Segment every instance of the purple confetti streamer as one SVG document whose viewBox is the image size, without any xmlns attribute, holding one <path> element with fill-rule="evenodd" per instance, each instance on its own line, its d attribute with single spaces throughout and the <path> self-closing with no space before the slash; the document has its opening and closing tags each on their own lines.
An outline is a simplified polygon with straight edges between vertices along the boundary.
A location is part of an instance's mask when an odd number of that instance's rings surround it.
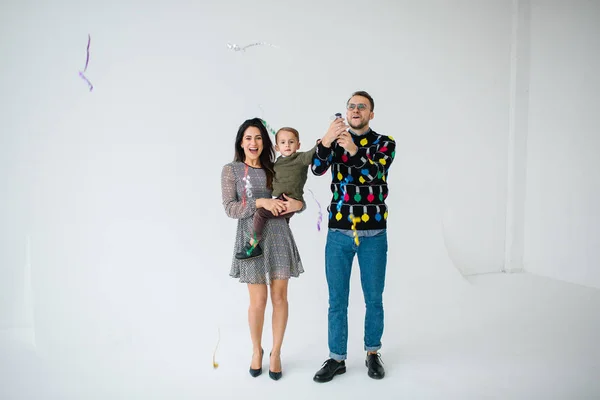
<svg viewBox="0 0 600 400">
<path fill-rule="evenodd" d="M 85 66 L 83 70 L 83 72 L 79 70 L 79 76 L 88 84 L 90 93 L 93 89 L 93 85 L 89 80 L 84 74 L 87 70 L 87 69 L 89 62 L 90 54 L 90 50 L 89 52 L 91 41 L 91 37 L 89 33 L 88 36 L 88 41 L 86 51 L 86 59 Z"/>
<path fill-rule="evenodd" d="M 86 52 L 87 53 L 86 57 L 86 61 L 84 69 L 83 73 L 85 71 L 86 73 L 89 62 L 89 58 L 90 54 L 89 52 L 91 40 L 91 37 L 89 33 L 88 36 L 88 42 Z"/>
<path fill-rule="evenodd" d="M 312 191 L 311 189 L 308 189 L 312 195 L 313 198 L 317 204 L 318 208 L 319 208 L 318 215 L 317 227 L 318 231 L 320 231 L 320 227 L 322 220 L 322 212 L 321 210 L 322 208 L 316 197 Z"/>
<path fill-rule="evenodd" d="M 89 87 L 89 88 L 90 93 L 93 89 L 93 85 L 92 84 L 82 72 L 80 70 L 79 75 L 86 83 L 87 83 Z"/>
</svg>

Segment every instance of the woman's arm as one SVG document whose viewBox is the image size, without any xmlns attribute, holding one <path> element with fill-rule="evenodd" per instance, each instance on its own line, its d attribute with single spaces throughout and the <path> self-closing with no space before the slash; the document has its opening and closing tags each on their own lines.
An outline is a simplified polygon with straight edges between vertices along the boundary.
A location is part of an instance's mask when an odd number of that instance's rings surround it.
<svg viewBox="0 0 600 400">
<path fill-rule="evenodd" d="M 225 165 L 223 168 L 221 177 L 222 201 L 226 213 L 230 218 L 239 219 L 247 218 L 252 216 L 256 210 L 257 204 L 256 206 L 257 199 L 250 197 L 246 197 L 245 201 L 241 201 L 238 197 L 236 190 L 236 181 L 232 165 Z"/>
</svg>

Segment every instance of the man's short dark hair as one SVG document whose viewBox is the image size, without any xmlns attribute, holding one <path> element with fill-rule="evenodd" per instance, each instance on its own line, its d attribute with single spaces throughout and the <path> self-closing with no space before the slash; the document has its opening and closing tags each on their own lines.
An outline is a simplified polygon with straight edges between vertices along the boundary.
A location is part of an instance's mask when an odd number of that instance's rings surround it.
<svg viewBox="0 0 600 400">
<path fill-rule="evenodd" d="M 372 97 L 365 91 L 355 91 L 348 100 L 347 103 L 348 104 L 350 100 L 353 96 L 361 96 L 366 98 L 369 100 L 371 108 L 371 111 L 374 111 L 374 101 Z"/>
</svg>

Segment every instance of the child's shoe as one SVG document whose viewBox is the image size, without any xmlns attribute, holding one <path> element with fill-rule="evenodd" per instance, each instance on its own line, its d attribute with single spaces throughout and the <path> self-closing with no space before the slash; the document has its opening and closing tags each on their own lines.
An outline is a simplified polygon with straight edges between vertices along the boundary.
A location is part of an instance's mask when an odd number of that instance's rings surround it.
<svg viewBox="0 0 600 400">
<path fill-rule="evenodd" d="M 247 259 L 257 257 L 262 255 L 263 253 L 262 249 L 259 244 L 253 245 L 247 243 L 241 252 L 239 252 L 235 255 L 236 259 Z"/>
</svg>

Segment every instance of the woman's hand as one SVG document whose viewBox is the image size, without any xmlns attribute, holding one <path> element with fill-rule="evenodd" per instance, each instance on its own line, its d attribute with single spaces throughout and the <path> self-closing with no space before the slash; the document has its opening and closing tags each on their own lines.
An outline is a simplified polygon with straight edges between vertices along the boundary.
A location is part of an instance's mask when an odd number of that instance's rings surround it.
<svg viewBox="0 0 600 400">
<path fill-rule="evenodd" d="M 303 202 L 289 197 L 285 194 L 283 194 L 284 198 L 287 200 L 282 203 L 284 204 L 286 209 L 282 214 L 283 215 L 301 210 L 304 206 Z"/>
<path fill-rule="evenodd" d="M 286 210 L 286 205 L 284 201 L 277 199 L 260 198 L 256 200 L 256 206 L 259 208 L 263 208 L 268 210 L 275 216 L 279 216 L 282 212 Z"/>
</svg>

